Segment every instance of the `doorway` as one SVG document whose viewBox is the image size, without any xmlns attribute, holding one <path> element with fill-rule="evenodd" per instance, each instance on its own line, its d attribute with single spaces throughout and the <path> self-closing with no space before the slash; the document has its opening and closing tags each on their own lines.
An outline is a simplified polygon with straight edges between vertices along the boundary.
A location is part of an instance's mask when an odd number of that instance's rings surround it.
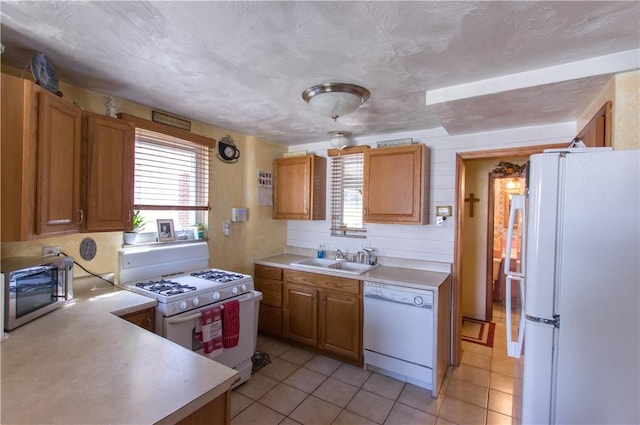
<svg viewBox="0 0 640 425">
<path fill-rule="evenodd" d="M 455 226 L 453 276 L 452 281 L 452 365 L 459 365 L 461 358 L 461 341 L 462 313 L 461 309 L 462 293 L 463 250 L 465 243 L 465 233 L 464 218 L 468 208 L 465 203 L 466 189 L 465 185 L 466 163 L 471 160 L 480 159 L 497 159 L 505 157 L 511 157 L 518 158 L 520 162 L 527 159 L 532 154 L 540 153 L 545 149 L 565 147 L 567 143 L 562 143 L 551 145 L 542 145 L 504 149 L 476 151 L 470 152 L 460 152 L 456 154 L 456 191 Z"/>
</svg>

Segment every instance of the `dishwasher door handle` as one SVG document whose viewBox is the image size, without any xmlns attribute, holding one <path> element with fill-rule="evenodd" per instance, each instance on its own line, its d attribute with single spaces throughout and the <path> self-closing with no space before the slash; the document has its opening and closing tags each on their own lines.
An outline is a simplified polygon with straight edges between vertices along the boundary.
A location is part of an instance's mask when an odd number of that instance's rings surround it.
<svg viewBox="0 0 640 425">
<path fill-rule="evenodd" d="M 431 309 L 433 308 L 432 304 L 428 303 L 422 304 L 416 304 L 414 301 L 413 303 L 403 302 L 388 298 L 379 295 L 371 294 L 365 294 L 364 297 L 366 300 L 367 298 L 386 302 L 395 303 L 411 307 Z M 418 297 L 417 294 L 414 299 Z"/>
</svg>

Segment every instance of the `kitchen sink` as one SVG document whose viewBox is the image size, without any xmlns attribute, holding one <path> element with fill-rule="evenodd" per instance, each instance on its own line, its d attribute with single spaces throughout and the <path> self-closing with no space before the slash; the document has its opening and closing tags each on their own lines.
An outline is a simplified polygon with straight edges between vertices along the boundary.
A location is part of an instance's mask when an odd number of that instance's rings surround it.
<svg viewBox="0 0 640 425">
<path fill-rule="evenodd" d="M 310 258 L 290 263 L 291 265 L 318 270 L 334 270 L 346 273 L 355 274 L 359 275 L 367 272 L 379 266 L 379 264 L 371 265 L 359 263 L 318 258 Z"/>
</svg>

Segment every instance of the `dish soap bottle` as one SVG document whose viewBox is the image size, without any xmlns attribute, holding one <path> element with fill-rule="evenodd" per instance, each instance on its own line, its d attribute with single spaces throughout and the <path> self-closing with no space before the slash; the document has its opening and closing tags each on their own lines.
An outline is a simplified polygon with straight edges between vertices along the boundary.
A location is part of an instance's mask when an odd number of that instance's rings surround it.
<svg viewBox="0 0 640 425">
<path fill-rule="evenodd" d="M 317 252 L 317 258 L 324 258 L 325 256 L 325 254 L 324 245 L 321 244 L 318 249 Z"/>
</svg>

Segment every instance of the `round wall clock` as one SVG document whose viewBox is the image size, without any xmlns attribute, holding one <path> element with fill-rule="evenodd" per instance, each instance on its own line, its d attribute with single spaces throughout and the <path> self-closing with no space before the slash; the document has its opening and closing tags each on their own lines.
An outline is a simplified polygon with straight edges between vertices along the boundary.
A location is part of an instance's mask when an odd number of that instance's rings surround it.
<svg viewBox="0 0 640 425">
<path fill-rule="evenodd" d="M 86 238 L 81 242 L 79 250 L 82 260 L 88 261 L 92 260 L 95 256 L 97 252 L 97 245 L 94 239 L 90 238 Z"/>
<path fill-rule="evenodd" d="M 217 154 L 218 158 L 224 162 L 233 163 L 237 162 L 240 156 L 240 152 L 231 139 L 229 134 L 221 139 L 218 143 L 218 152 Z"/>
</svg>

